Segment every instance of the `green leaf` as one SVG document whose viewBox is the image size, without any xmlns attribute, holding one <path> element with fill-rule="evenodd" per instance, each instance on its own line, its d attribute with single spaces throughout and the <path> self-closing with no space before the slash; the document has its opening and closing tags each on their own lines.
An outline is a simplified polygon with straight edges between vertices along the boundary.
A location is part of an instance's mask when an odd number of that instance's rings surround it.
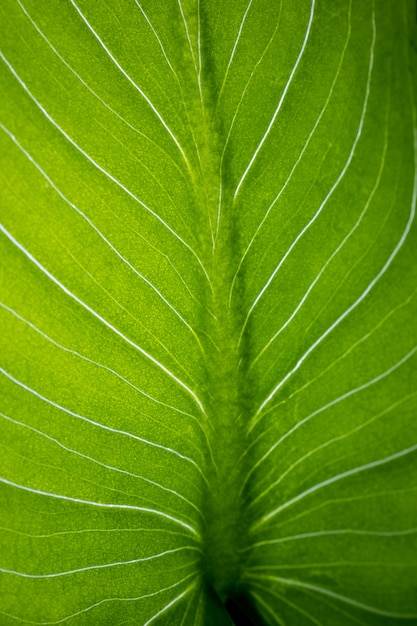
<svg viewBox="0 0 417 626">
<path fill-rule="evenodd" d="M 121 624 L 336 626 L 417 624 L 416 236 L 417 144 L 415 1 L 407 0 L 222 0 L 5 0 L 1 3 L 0 104 L 1 213 L 0 624 Z"/>
</svg>

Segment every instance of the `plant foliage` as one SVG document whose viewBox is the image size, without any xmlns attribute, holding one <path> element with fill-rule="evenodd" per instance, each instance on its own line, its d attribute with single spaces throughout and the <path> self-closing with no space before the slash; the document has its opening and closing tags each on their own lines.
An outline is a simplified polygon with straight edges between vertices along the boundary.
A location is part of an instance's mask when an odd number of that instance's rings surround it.
<svg viewBox="0 0 417 626">
<path fill-rule="evenodd" d="M 288 626 L 392 626 L 417 624 L 416 234 L 417 140 L 415 1 L 397 0 L 1 0 L 0 55 L 1 289 L 0 624 L 227 626 L 235 622 Z"/>
</svg>

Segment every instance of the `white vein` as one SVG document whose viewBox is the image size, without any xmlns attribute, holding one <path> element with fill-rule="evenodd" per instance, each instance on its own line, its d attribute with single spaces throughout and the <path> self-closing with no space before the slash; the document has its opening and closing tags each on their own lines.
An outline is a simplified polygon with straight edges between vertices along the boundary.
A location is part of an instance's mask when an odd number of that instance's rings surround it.
<svg viewBox="0 0 417 626">
<path fill-rule="evenodd" d="M 370 626 L 367 624 L 349 611 L 340 607 L 340 606 L 335 604 L 328 599 L 320 598 L 322 604 L 330 607 L 337 612 L 347 617 L 351 621 L 362 626 Z M 317 595 L 310 591 L 306 590 L 303 592 L 308 596 L 312 597 L 316 602 L 317 598 Z"/>
<path fill-rule="evenodd" d="M 61 536 L 78 535 L 93 533 L 126 533 L 130 532 L 135 533 L 162 533 L 168 535 L 174 535 L 178 537 L 189 537 L 189 534 L 184 532 L 167 530 L 162 528 L 152 528 L 137 526 L 129 528 L 124 527 L 112 528 L 90 528 L 75 530 L 61 531 L 39 534 L 28 533 L 11 528 L 2 526 L 0 526 L 0 530 L 1 530 L 31 539 L 41 539 Z"/>
<path fill-rule="evenodd" d="M 403 614 L 386 611 L 366 604 L 343 595 L 333 592 L 326 588 L 297 580 L 288 579 L 276 576 L 260 575 L 248 575 L 248 577 L 258 579 L 281 583 L 287 586 L 292 586 L 317 592 L 364 610 L 382 616 L 404 619 L 415 618 L 417 615 L 413 614 Z"/>
<path fill-rule="evenodd" d="M 367 332 L 358 340 L 351 344 L 348 349 L 339 356 L 316 376 L 290 394 L 286 400 L 283 400 L 272 406 L 263 414 L 265 415 L 274 410 L 294 397 L 294 396 L 303 391 L 318 380 L 325 374 L 327 373 L 336 365 L 350 354 L 362 343 L 367 340 L 389 320 L 391 316 L 395 314 L 401 308 L 408 305 L 412 300 L 417 292 L 416 288 L 407 298 L 407 299 L 397 305 L 392 309 L 379 321 L 377 325 Z M 249 429 L 249 433 L 254 428 L 257 422 L 254 422 Z M 260 436 L 261 437 L 272 429 L 267 430 L 269 431 L 263 431 Z M 251 445 L 249 446 L 254 446 L 254 441 Z"/>
<path fill-rule="evenodd" d="M 256 297 L 247 314 L 243 325 L 239 340 L 240 342 L 250 317 L 253 311 L 286 260 L 298 242 L 315 222 L 322 212 L 327 203 L 339 185 L 351 164 L 354 157 L 357 145 L 361 137 L 369 99 L 372 73 L 374 62 L 374 53 L 376 37 L 376 29 L 374 15 L 373 17 L 373 33 L 368 71 L 366 90 L 364 101 L 358 128 L 354 141 L 347 160 L 339 175 L 316 212 L 306 225 L 303 228 L 291 244 L 263 287 Z"/>
<path fill-rule="evenodd" d="M 415 569 L 417 562 L 377 560 L 370 561 L 368 560 L 341 560 L 339 561 L 325 561 L 301 563 L 296 563 L 292 562 L 288 563 L 281 563 L 278 565 L 273 565 L 269 564 L 253 566 L 247 569 L 250 571 L 259 571 L 284 570 L 301 570 L 306 569 L 310 570 L 314 568 L 334 568 L 357 567 L 364 568 L 368 567 L 373 568 L 393 568 L 397 567 L 402 569 L 411 567 Z"/>
<path fill-rule="evenodd" d="M 185 17 L 181 0 L 177 0 L 181 15 L 185 30 L 186 35 L 194 66 L 198 74 L 198 70 L 194 52 L 188 27 L 187 21 Z"/>
<path fill-rule="evenodd" d="M 197 6 L 198 12 L 197 37 L 198 59 L 196 59 L 186 18 L 181 0 L 177 0 L 178 5 L 183 23 L 191 55 L 192 60 L 196 74 L 200 101 L 203 113 L 203 96 L 201 78 L 202 69 L 200 31 L 200 0 L 197 0 L 198 4 Z M 189 122 L 190 131 L 195 147 L 198 159 L 201 166 L 201 158 L 199 146 L 195 138 L 194 131 L 192 126 Z M 181 81 L 179 84 L 184 106 L 186 109 L 186 103 L 184 99 L 183 92 L 181 85 Z M 209 214 L 210 229 L 212 233 L 211 219 Z M 194 179 L 191 169 L 189 167 L 191 176 Z M 208 281 L 211 287 L 210 281 L 207 275 Z"/>
<path fill-rule="evenodd" d="M 92 315 L 106 327 L 140 353 L 160 369 L 173 380 L 192 397 L 204 415 L 206 415 L 203 405 L 195 393 L 182 381 L 176 376 L 166 367 L 137 344 L 126 336 L 114 326 L 80 299 L 64 285 L 39 262 L 23 245 L 18 242 L 4 226 L 0 223 L 0 231 L 44 274 L 65 293 L 77 303 Z"/>
<path fill-rule="evenodd" d="M 251 584 L 258 587 L 286 604 L 302 615 L 304 615 L 310 621 L 318 626 L 325 626 L 321 622 L 317 621 L 311 614 L 307 612 L 302 609 L 296 604 L 292 602 L 287 598 L 274 590 L 269 589 L 265 586 L 253 580 L 252 579 Z"/>
<path fill-rule="evenodd" d="M 190 171 L 190 166 L 188 160 L 184 151 L 178 140 L 155 106 L 150 99 L 131 77 L 123 68 L 97 33 L 77 5 L 74 0 L 70 0 L 70 2 L 90 31 L 116 67 L 146 102 L 152 110 L 172 139 L 180 152 L 182 157 L 188 168 Z"/>
<path fill-rule="evenodd" d="M 166 605 L 159 611 L 155 614 L 148 620 L 144 623 L 144 626 L 148 626 L 150 624 L 161 615 L 167 611 L 190 592 L 195 586 L 195 584 L 191 585 L 183 592 Z"/>
<path fill-rule="evenodd" d="M 0 307 L 7 311 L 20 321 L 29 327 L 39 335 L 58 348 L 108 372 L 115 376 L 124 383 L 128 385 L 142 396 L 159 405 L 167 408 L 182 415 L 189 417 L 196 421 L 204 433 L 205 433 L 198 418 L 194 415 L 157 399 L 135 385 L 115 370 L 99 362 L 94 360 L 75 350 L 69 348 L 56 341 L 10 307 L 0 301 Z"/>
<path fill-rule="evenodd" d="M 203 585 L 198 601 L 195 613 L 195 624 L 200 625 L 204 623 L 204 610 L 206 602 L 206 600 L 205 589 Z"/>
<path fill-rule="evenodd" d="M 274 617 L 273 618 L 279 626 L 286 626 L 285 622 L 276 614 L 265 600 L 259 595 L 254 591 L 252 589 L 251 594 L 258 602 L 260 604 L 264 607 L 270 616 Z"/>
<path fill-rule="evenodd" d="M 313 486 L 276 508 L 271 512 L 264 516 L 251 527 L 254 529 L 260 527 L 285 509 L 289 507 L 315 492 L 346 478 L 353 476 L 364 471 L 371 470 L 382 465 L 389 463 L 417 451 L 417 444 L 384 458 L 354 468 L 341 473 Z"/>
<path fill-rule="evenodd" d="M 18 617 L 9 613 L 0 610 L 0 614 L 5 615 L 19 621 L 36 625 L 37 626 L 51 626 L 62 623 L 76 617 L 80 616 L 97 607 L 110 602 L 135 602 L 144 599 L 156 596 L 180 585 L 190 578 L 196 576 L 193 572 L 183 579 L 173 584 L 159 590 L 157 592 L 145 594 L 135 597 L 120 597 L 106 598 L 95 603 L 77 612 L 55 621 L 44 622 L 37 622 Z"/>
<path fill-rule="evenodd" d="M 200 302 L 196 296 L 195 296 L 179 271 L 173 263 L 167 254 L 163 252 L 154 245 L 149 242 L 141 233 L 128 226 L 131 231 L 140 238 L 148 245 L 166 260 L 178 277 L 180 281 L 183 285 L 193 300 L 201 307 L 205 309 L 212 319 L 216 319 L 212 311 L 208 308 L 207 304 Z M 211 283 L 209 285 L 210 289 L 212 289 Z"/>
<path fill-rule="evenodd" d="M 417 487 L 413 487 L 402 489 L 397 487 L 396 489 L 372 492 L 354 496 L 348 495 L 336 498 L 332 497 L 326 499 L 317 504 L 315 504 L 309 508 L 306 508 L 292 516 L 274 524 L 274 530 L 299 520 L 330 506 L 343 504 L 344 505 L 348 505 L 348 503 L 370 500 L 376 498 L 397 497 L 404 494 L 408 496 L 414 497 L 417 491 Z"/>
<path fill-rule="evenodd" d="M 175 78 L 179 88 L 185 111 L 187 109 L 186 102 L 184 98 L 182 82 L 175 71 L 170 61 L 160 38 L 148 17 L 143 9 L 140 5 L 137 0 L 134 0 L 140 10 L 145 18 L 158 42 L 159 46 L 166 61 Z M 200 0 L 198 0 L 198 68 L 197 77 L 201 103 L 202 101 L 202 92 L 201 77 L 202 69 L 201 48 L 200 15 Z M 193 128 L 190 124 L 187 116 L 190 131 L 199 161 L 200 159 L 200 155 L 198 145 L 196 141 Z M 190 171 L 193 181 L 194 179 L 191 170 Z"/>
<path fill-rule="evenodd" d="M 115 184 L 125 193 L 136 202 L 141 205 L 144 209 L 156 219 L 183 245 L 188 249 L 195 258 L 200 266 L 208 282 L 211 285 L 209 277 L 205 268 L 201 260 L 197 254 L 189 244 L 158 214 L 126 187 L 116 178 L 101 166 L 86 152 L 64 131 L 35 97 L 2 52 L 0 50 L 0 57 L 21 86 L 35 105 L 62 136 L 100 172 Z"/>
<path fill-rule="evenodd" d="M 244 26 L 248 13 L 252 4 L 253 0 L 249 0 L 247 7 L 241 20 L 237 35 L 232 49 L 226 69 L 222 83 L 220 91 L 219 90 L 218 100 L 220 100 L 228 77 L 229 71 L 233 61 L 234 57 Z"/>
<path fill-rule="evenodd" d="M 81 415 L 64 407 L 61 405 L 47 398 L 38 392 L 17 379 L 4 369 L 5 368 L 0 367 L 0 372 L 12 382 L 18 386 L 54 408 L 63 412 L 66 414 L 109 432 L 128 437 L 134 440 L 149 446 L 174 455 L 179 458 L 193 465 L 201 475 L 204 480 L 206 480 L 201 469 L 196 462 L 192 459 L 171 448 L 155 443 L 126 431 L 108 426 Z"/>
<path fill-rule="evenodd" d="M 285 182 L 271 203 L 244 252 L 240 260 L 231 285 L 229 296 L 229 306 L 231 301 L 232 295 L 237 277 L 246 257 L 250 250 L 255 240 L 273 208 L 287 187 L 291 180 L 294 173 L 302 159 L 310 143 L 321 120 L 325 113 L 333 95 L 334 89 L 340 74 L 341 69 L 343 64 L 346 51 L 347 50 L 351 34 L 351 4 L 352 0 L 349 3 L 348 22 L 347 35 L 334 79 L 325 103 L 316 121 L 316 122 L 307 139 Z"/>
<path fill-rule="evenodd" d="M 10 131 L 0 122 L 0 127 L 45 179 L 60 197 L 65 202 L 80 215 L 123 263 L 137 276 L 151 288 L 164 303 L 186 327 L 191 333 L 198 344 L 201 351 L 204 351 L 197 334 L 192 327 L 184 318 L 181 314 L 169 301 L 152 282 L 134 267 L 119 251 L 99 229 L 86 214 L 82 211 L 72 202 L 68 199 L 30 154 L 18 141 Z"/>
<path fill-rule="evenodd" d="M 102 103 L 105 108 L 106 108 L 132 130 L 151 143 L 158 149 L 162 151 L 170 160 L 174 165 L 181 175 L 183 175 L 176 162 L 168 152 L 149 137 L 129 122 L 114 109 L 89 86 L 84 80 L 79 73 L 75 71 L 73 67 L 62 57 L 58 51 L 52 44 L 39 27 L 26 8 L 20 0 L 16 0 L 22 10 L 38 33 L 64 65 L 71 71 L 90 93 Z"/>
<path fill-rule="evenodd" d="M 270 447 L 266 453 L 261 458 L 251 469 L 245 479 L 242 485 L 242 490 L 255 470 L 289 437 L 305 424 L 309 422 L 313 418 L 357 393 L 369 388 L 389 376 L 409 360 L 417 351 L 417 345 L 403 357 L 388 369 L 384 371 L 380 374 L 364 383 L 350 390 L 314 411 L 298 422 Z"/>
<path fill-rule="evenodd" d="M 102 508 L 118 510 L 128 510 L 142 512 L 146 513 L 167 519 L 187 529 L 195 536 L 199 539 L 199 534 L 193 527 L 179 519 L 161 511 L 154 509 L 133 505 L 109 503 L 105 503 L 81 499 L 65 495 L 52 493 L 22 485 L 19 484 L 2 477 L 0 477 L 0 482 L 14 488 L 38 495 L 60 500 Z"/>
<path fill-rule="evenodd" d="M 316 0 L 312 0 L 310 14 L 306 32 L 302 46 L 297 59 L 291 73 L 280 99 L 278 105 L 268 126 L 249 163 L 240 180 L 237 186 L 233 197 L 236 198 L 243 183 L 257 156 L 270 132 L 273 125 L 280 110 L 287 93 L 297 69 L 300 61 L 304 53 L 311 30 L 315 7 Z"/>
<path fill-rule="evenodd" d="M 183 373 L 185 374 L 190 385 L 197 386 L 196 380 L 180 359 L 165 344 L 163 340 L 150 327 L 145 324 L 145 320 L 140 319 L 136 314 L 136 310 L 132 311 L 128 307 L 121 303 L 105 285 L 105 282 L 100 282 L 90 270 L 86 267 L 85 263 L 76 256 L 64 242 L 64 239 L 60 239 L 55 235 L 54 231 L 48 228 L 51 234 L 57 241 L 59 245 L 71 259 L 106 296 L 115 303 L 118 308 L 122 310 L 125 315 L 133 320 L 134 324 L 140 326 L 164 351 L 176 364 Z M 100 300 L 101 304 L 105 300 Z M 76 275 L 73 272 L 72 276 Z"/>
<path fill-rule="evenodd" d="M 61 55 L 51 43 L 23 5 L 19 0 L 17 1 L 22 10 L 38 33 L 44 40 L 54 53 L 60 60 L 77 78 L 86 88 L 96 98 L 110 111 L 132 130 L 142 136 L 165 154 L 171 161 L 182 177 L 184 175 L 179 168 L 177 163 L 170 154 L 157 144 L 148 136 L 131 124 L 96 93 Z M 145 237 L 136 231 L 132 231 L 166 259 L 180 279 L 192 298 L 198 302 L 195 296 L 194 296 L 182 277 L 167 255 L 163 253 L 149 242 Z M 169 66 L 174 73 L 175 77 L 179 81 L 178 77 L 175 73 L 163 48 L 159 38 L 152 26 L 143 10 L 137 2 L 137 0 L 134 0 L 147 20 L 161 48 Z M 155 178 L 153 174 L 146 168 L 151 174 Z M 163 188 L 158 180 L 157 182 Z"/>
<path fill-rule="evenodd" d="M 308 452 L 297 459 L 297 461 L 288 466 L 286 470 L 280 475 L 278 479 L 269 485 L 264 491 L 251 501 L 250 506 L 256 506 L 255 503 L 262 498 L 266 496 L 269 492 L 277 487 L 287 475 L 293 471 L 300 464 L 307 459 L 331 445 L 355 434 L 368 426 L 380 418 L 386 415 L 406 402 L 415 396 L 417 392 L 414 392 L 402 398 L 384 409 L 384 410 L 365 421 L 358 426 L 343 434 L 328 440 Z"/>
<path fill-rule="evenodd" d="M 165 154 L 174 166 L 183 179 L 184 175 L 178 164 L 168 152 L 135 126 L 129 122 L 113 108 L 100 96 L 95 92 L 81 76 L 60 54 L 40 29 L 20 0 L 16 0 L 23 12 L 41 37 L 58 58 L 95 98 L 99 100 L 101 104 L 120 120 L 124 124 L 140 136 L 149 142 L 159 150 Z M 166 188 L 151 169 L 135 154 L 114 134 L 110 130 L 108 124 L 103 125 L 96 117 L 97 124 L 102 128 L 104 132 L 112 137 L 127 151 L 154 180 L 166 195 L 169 199 L 174 209 L 179 210 L 175 205 L 172 197 Z"/>
<path fill-rule="evenodd" d="M 394 538 L 401 537 L 406 537 L 417 533 L 417 528 L 413 528 L 396 531 L 381 531 L 345 528 L 334 529 L 304 533 L 276 538 L 276 539 L 260 541 L 252 543 L 249 547 L 241 551 L 246 552 L 251 551 L 256 548 L 295 541 L 298 541 L 306 539 L 316 539 L 322 537 L 327 538 L 327 537 L 348 535 L 368 537 Z"/>
<path fill-rule="evenodd" d="M 204 438 L 213 466 L 217 470 L 208 434 L 200 420 L 196 416 L 155 398 L 144 391 L 135 385 L 116 371 L 105 365 L 87 357 L 80 353 L 64 346 L 53 339 L 43 332 L 33 324 L 24 318 L 15 311 L 6 305 L 0 302 L 0 307 L 6 310 L 45 339 L 60 349 L 104 370 L 119 378 L 122 382 L 128 385 L 143 396 L 159 405 L 167 408 L 192 419 L 198 426 Z M 151 420 L 161 425 L 166 429 L 172 431 L 176 435 L 180 435 L 177 431 L 172 429 L 166 424 L 152 417 Z M 186 438 L 186 440 L 197 452 L 201 453 L 201 449 L 192 441 Z M 212 424 L 208 421 L 208 425 L 212 427 Z"/>
<path fill-rule="evenodd" d="M 82 77 L 62 56 L 45 35 L 21 1 L 22 0 L 16 0 L 22 11 L 26 16 L 32 25 L 45 42 L 59 59 L 82 84 L 93 96 L 99 100 L 102 104 L 125 124 L 134 131 L 160 149 L 171 159 L 172 157 L 159 146 L 148 136 L 131 124 L 107 103 L 86 83 Z"/>
<path fill-rule="evenodd" d="M 43 39 L 63 64 L 69 69 L 94 97 L 98 99 L 106 108 L 132 130 L 154 145 L 158 149 L 162 151 L 171 161 L 181 176 L 183 177 L 183 173 L 176 162 L 171 155 L 149 137 L 129 122 L 98 95 L 60 54 L 56 48 L 51 43 L 23 5 L 19 0 L 17 0 L 20 7 L 38 33 Z M 198 302 L 179 272 L 167 255 L 163 253 L 149 242 L 144 236 L 133 230 L 134 233 L 141 238 L 151 247 L 164 257 L 171 266 L 193 299 Z M 136 0 L 134 0 L 144 16 L 152 30 L 160 46 L 165 58 L 179 85 L 178 77 L 171 65 L 160 40 L 157 34 L 145 13 Z M 165 189 L 148 168 L 139 161 L 157 182 L 160 187 L 167 193 Z"/>
<path fill-rule="evenodd" d="M 129 386 L 144 397 L 158 405 L 165 407 L 186 417 L 190 417 L 198 426 L 203 435 L 206 444 L 211 458 L 214 463 L 211 445 L 207 433 L 200 420 L 194 415 L 162 401 L 157 399 L 135 385 L 130 381 L 115 370 L 84 355 L 77 351 L 64 346 L 56 341 L 4 303 L 0 302 L 0 307 L 7 311 L 20 321 L 56 347 L 85 361 L 95 366 L 108 372 Z M 194 443 L 190 440 L 190 444 L 196 447 Z M 165 424 L 163 424 L 165 428 L 169 427 Z M 152 418 L 153 421 L 160 422 Z M 197 448 L 199 452 L 201 451 Z"/>
<path fill-rule="evenodd" d="M 296 365 L 287 374 L 276 386 L 257 411 L 257 416 L 270 400 L 288 379 L 297 371 L 304 361 L 319 344 L 363 301 L 379 280 L 385 273 L 395 258 L 402 247 L 411 229 L 415 216 L 417 197 L 417 129 L 416 112 L 414 106 L 414 102 L 412 99 L 413 105 L 412 113 L 413 127 L 414 151 L 414 179 L 410 213 L 404 230 L 399 240 L 384 265 L 368 286 L 359 297 L 313 344 L 298 361 Z M 375 21 L 373 17 L 374 31 L 375 33 Z"/>
<path fill-rule="evenodd" d="M 230 125 L 223 148 L 221 156 L 219 169 L 220 173 L 219 178 L 220 182 L 219 189 L 217 216 L 216 237 L 218 236 L 220 225 L 221 211 L 223 191 L 222 180 L 223 164 L 226 151 L 234 125 L 244 98 L 251 81 L 264 58 L 271 45 L 279 26 L 282 7 L 282 0 L 280 0 L 280 8 L 277 23 L 268 43 L 264 49 L 261 56 L 254 67 L 244 88 L 241 95 Z M 232 291 L 236 277 L 233 278 L 231 291 Z M 229 300 L 229 307 L 230 305 L 230 295 Z"/>
<path fill-rule="evenodd" d="M 179 79 L 171 63 L 167 54 L 160 38 L 156 30 L 138 0 L 133 0 L 139 9 L 141 13 L 145 19 L 157 41 L 161 51 L 164 57 L 167 64 L 177 81 L 179 83 Z"/>
<path fill-rule="evenodd" d="M 415 218 L 415 214 L 417 195 L 417 167 L 415 167 L 415 172 L 413 192 L 412 196 L 410 213 L 404 230 L 401 236 L 384 265 L 367 287 L 355 301 L 311 346 L 297 362 L 297 363 L 277 385 L 258 409 L 257 416 L 261 412 L 271 399 L 284 384 L 299 368 L 305 360 L 326 337 L 364 300 L 376 284 L 388 269 L 402 247 L 410 231 Z M 417 149 L 417 130 L 415 127 L 414 132 L 415 166 L 416 165 Z"/>
<path fill-rule="evenodd" d="M 345 245 L 361 224 L 376 193 L 379 187 L 384 169 L 388 145 L 386 137 L 384 145 L 381 162 L 376 182 L 367 201 L 363 210 L 359 216 L 356 222 L 327 260 L 316 277 L 311 283 L 297 306 L 289 317 L 268 342 L 256 357 L 251 365 L 254 365 L 262 355 L 272 344 L 292 321 L 302 307 L 311 292 L 329 265 Z"/>
<path fill-rule="evenodd" d="M 106 569 L 116 567 L 136 564 L 150 561 L 172 554 L 187 550 L 194 550 L 200 552 L 200 548 L 193 546 L 184 546 L 173 549 L 167 550 L 163 552 L 145 557 L 123 561 L 94 565 L 84 567 L 60 572 L 43 574 L 31 574 L 0 567 L 0 572 L 24 578 L 37 579 L 57 578 L 94 570 Z"/>
<path fill-rule="evenodd" d="M 187 617 L 188 615 L 194 600 L 194 595 L 191 595 L 191 597 L 189 601 L 186 609 L 182 618 L 180 626 L 184 626 L 184 624 L 187 624 Z M 197 607 L 199 603 L 201 598 L 202 592 L 201 590 L 197 590 L 195 596 L 199 596 L 197 605 Z"/>
<path fill-rule="evenodd" d="M 108 470 L 132 477 L 143 481 L 177 497 L 197 511 L 202 518 L 202 513 L 196 505 L 179 493 L 173 489 L 166 487 L 159 483 L 145 477 L 112 465 L 108 465 L 96 459 L 64 445 L 61 441 L 47 434 L 42 431 L 27 424 L 14 419 L 7 415 L 0 412 L 0 417 L 15 425 L 29 430 L 44 438 L 58 446 L 62 449 L 68 452 L 95 464 Z M 145 500 L 151 501 L 150 499 L 142 495 Z M 119 490 L 115 490 L 121 493 L 125 493 Z"/>
</svg>

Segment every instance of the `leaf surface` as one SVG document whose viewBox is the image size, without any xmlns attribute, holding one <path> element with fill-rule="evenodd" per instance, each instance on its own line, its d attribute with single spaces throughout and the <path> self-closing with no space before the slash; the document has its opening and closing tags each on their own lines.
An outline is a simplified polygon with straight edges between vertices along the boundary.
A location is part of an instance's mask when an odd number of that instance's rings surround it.
<svg viewBox="0 0 417 626">
<path fill-rule="evenodd" d="M 340 626 L 417 624 L 416 262 L 417 142 L 415 5 L 414 1 L 304 0 L 172 0 L 168 1 L 4 0 L 1 5 L 0 81 L 1 261 L 0 624 L 163 624 L 228 626 L 250 620 L 257 624 Z"/>
</svg>

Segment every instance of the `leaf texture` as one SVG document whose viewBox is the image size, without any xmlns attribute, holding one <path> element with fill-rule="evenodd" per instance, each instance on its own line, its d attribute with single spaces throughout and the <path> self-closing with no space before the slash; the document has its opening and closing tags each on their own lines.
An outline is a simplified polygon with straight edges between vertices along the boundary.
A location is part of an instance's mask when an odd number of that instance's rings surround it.
<svg viewBox="0 0 417 626">
<path fill-rule="evenodd" d="M 416 242 L 417 140 L 415 1 L 407 0 L 277 0 L 126 0 L 97 3 L 90 0 L 2 0 L 0 33 L 1 285 L 0 624 L 121 624 L 230 625 L 246 614 L 257 624 L 288 626 L 392 626 L 417 624 Z"/>
</svg>

